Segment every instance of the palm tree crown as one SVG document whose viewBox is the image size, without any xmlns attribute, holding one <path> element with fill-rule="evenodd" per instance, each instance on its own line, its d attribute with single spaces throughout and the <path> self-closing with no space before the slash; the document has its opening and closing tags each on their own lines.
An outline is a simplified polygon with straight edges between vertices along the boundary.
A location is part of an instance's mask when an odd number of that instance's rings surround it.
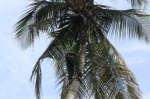
<svg viewBox="0 0 150 99">
<path fill-rule="evenodd" d="M 149 39 L 148 33 L 149 25 L 148 21 L 149 15 L 147 15 L 141 11 L 135 9 L 123 10 L 116 10 L 110 7 L 103 5 L 98 5 L 94 3 L 94 0 L 43 0 L 41 1 L 34 1 L 30 6 L 30 7 L 17 23 L 16 26 L 16 37 L 24 48 L 26 48 L 34 43 L 35 38 L 40 36 L 40 33 L 46 33 L 51 40 L 52 40 L 47 48 L 44 52 L 39 58 L 33 70 L 31 78 L 35 77 L 36 81 L 35 88 L 37 99 L 40 99 L 41 83 L 41 78 L 42 76 L 40 63 L 43 59 L 48 58 L 54 59 L 56 64 L 54 65 L 56 70 L 57 80 L 58 84 L 63 83 L 65 84 L 61 87 L 67 90 L 68 83 L 65 83 L 67 74 L 65 62 L 65 54 L 70 46 L 75 42 L 80 39 L 84 38 L 87 40 L 86 47 L 86 56 L 84 69 L 83 71 L 84 79 L 83 83 L 80 87 L 77 96 L 80 99 L 87 95 L 96 99 L 141 99 L 141 93 L 138 85 L 134 76 L 123 59 L 118 52 L 109 41 L 106 37 L 108 35 L 114 35 L 120 38 L 131 37 L 141 39 L 148 41 Z M 128 0 L 134 8 L 143 6 L 148 2 L 145 0 Z M 65 92 L 62 91 L 62 99 Z"/>
</svg>

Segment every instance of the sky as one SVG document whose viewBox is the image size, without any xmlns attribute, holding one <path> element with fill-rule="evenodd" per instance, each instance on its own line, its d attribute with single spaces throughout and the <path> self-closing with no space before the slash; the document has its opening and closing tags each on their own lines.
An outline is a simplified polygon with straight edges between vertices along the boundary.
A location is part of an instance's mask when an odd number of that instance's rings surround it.
<svg viewBox="0 0 150 99">
<path fill-rule="evenodd" d="M 27 7 L 27 5 L 31 3 L 31 1 L 27 0 L 1 0 L 0 3 L 0 90 L 1 88 L 0 95 L 0 99 L 35 99 L 34 88 L 34 83 L 29 80 L 32 72 L 32 70 L 38 58 L 43 52 L 44 50 L 47 46 L 49 42 L 49 41 L 43 34 L 41 38 L 40 38 L 36 40 L 34 47 L 31 47 L 26 50 L 23 50 L 19 45 L 17 41 L 15 40 L 14 35 L 13 27 L 15 23 L 16 23 L 20 16 Z M 142 41 L 133 40 L 127 41 L 124 40 L 120 41 L 112 39 L 109 39 L 118 50 L 121 54 L 132 71 L 137 79 L 138 82 L 143 93 L 143 98 L 146 99 L 150 99 L 150 63 L 149 65 L 150 59 L 150 44 L 148 44 Z M 45 60 L 42 64 L 43 77 L 42 86 L 43 90 L 42 95 L 42 99 L 59 99 L 60 89 L 56 87 L 55 78 L 55 74 L 53 66 L 51 61 L 47 60 Z M 107 2 L 110 0 L 104 1 L 106 0 L 103 0 L 98 3 L 103 4 L 104 4 L 115 7 L 115 8 L 120 9 L 126 9 L 130 7 L 127 3 L 126 0 L 119 0 L 115 3 L 116 2 Z M 150 14 L 150 9 L 145 10 Z"/>
</svg>

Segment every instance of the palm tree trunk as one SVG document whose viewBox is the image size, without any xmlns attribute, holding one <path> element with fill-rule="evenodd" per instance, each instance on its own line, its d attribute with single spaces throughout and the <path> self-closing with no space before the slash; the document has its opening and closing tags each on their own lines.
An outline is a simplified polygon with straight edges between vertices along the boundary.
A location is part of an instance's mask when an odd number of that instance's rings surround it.
<svg viewBox="0 0 150 99">
<path fill-rule="evenodd" d="M 76 79 L 74 79 L 72 83 L 73 84 L 71 84 L 65 99 L 75 99 L 77 93 L 80 86 L 80 82 Z M 81 46 L 81 50 L 79 54 L 79 66 L 83 72 L 84 66 L 85 56 L 86 48 L 86 44 L 84 44 Z"/>
<path fill-rule="evenodd" d="M 67 76 L 66 74 L 65 79 L 63 83 L 61 95 L 61 99 L 65 99 L 65 97 L 67 88 L 66 84 L 67 86 Z"/>
</svg>

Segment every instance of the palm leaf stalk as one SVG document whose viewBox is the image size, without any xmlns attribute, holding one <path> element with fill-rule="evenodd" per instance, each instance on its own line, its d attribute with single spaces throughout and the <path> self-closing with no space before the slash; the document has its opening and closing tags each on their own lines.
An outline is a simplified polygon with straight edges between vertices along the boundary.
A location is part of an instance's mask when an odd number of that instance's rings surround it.
<svg viewBox="0 0 150 99">
<path fill-rule="evenodd" d="M 25 13 L 17 23 L 15 29 L 16 33 L 16 37 L 24 49 L 34 44 L 34 40 L 39 37 L 41 33 L 45 33 L 49 37 L 51 41 L 47 48 L 44 52 L 39 58 L 34 68 L 31 77 L 31 81 L 34 77 L 36 79 L 35 90 L 37 99 L 41 99 L 41 81 L 42 77 L 41 66 L 41 61 L 46 58 L 54 59 L 55 63 L 55 67 L 57 79 L 57 85 L 64 83 L 62 89 L 61 99 L 81 99 L 86 98 L 85 96 L 91 97 L 94 99 L 139 99 L 142 97 L 140 89 L 138 84 L 133 74 L 130 70 L 117 50 L 113 46 L 109 41 L 106 36 L 115 36 L 120 39 L 129 37 L 130 38 L 137 38 L 149 42 L 149 37 L 148 33 L 150 28 L 149 20 L 149 16 L 143 12 L 134 8 L 140 7 L 146 5 L 147 1 L 145 0 L 126 0 L 132 3 L 131 4 L 134 9 L 124 10 L 116 10 L 104 5 L 96 5 L 93 0 L 50 0 L 46 1 L 44 0 L 42 1 L 35 1 L 31 4 L 29 9 Z M 69 85 L 66 78 L 67 74 L 65 59 L 65 55 L 72 44 L 82 38 L 86 39 L 86 42 L 82 44 L 81 51 L 79 55 L 79 65 L 83 72 L 83 83 L 81 86 L 77 79 L 74 79 L 72 85 Z"/>
</svg>

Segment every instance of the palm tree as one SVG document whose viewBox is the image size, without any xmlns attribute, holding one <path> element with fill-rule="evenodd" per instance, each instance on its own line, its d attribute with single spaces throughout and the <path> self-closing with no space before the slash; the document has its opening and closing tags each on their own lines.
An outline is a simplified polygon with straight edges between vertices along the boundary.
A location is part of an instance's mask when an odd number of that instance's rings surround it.
<svg viewBox="0 0 150 99">
<path fill-rule="evenodd" d="M 35 76 L 36 81 L 35 86 L 36 99 L 40 99 L 42 73 L 40 64 L 43 59 L 48 58 L 55 60 L 55 65 L 57 80 L 58 85 L 62 83 L 62 88 L 61 99 L 81 99 L 85 98 L 102 99 L 139 99 L 142 97 L 141 92 L 135 78 L 133 74 L 128 67 L 119 53 L 109 41 L 107 38 L 108 35 L 115 36 L 119 38 L 124 38 L 128 37 L 141 39 L 147 42 L 149 40 L 148 36 L 148 32 L 149 24 L 147 20 L 150 17 L 143 12 L 136 9 L 145 6 L 147 2 L 146 0 L 128 0 L 131 4 L 134 9 L 124 10 L 116 10 L 112 8 L 105 5 L 98 5 L 94 3 L 94 0 L 41 0 L 39 1 L 35 0 L 30 6 L 30 7 L 16 24 L 16 28 L 15 29 L 16 33 L 16 37 L 20 43 L 23 48 L 26 48 L 34 43 L 35 38 L 40 36 L 40 34 L 45 33 L 49 37 L 51 42 L 47 48 L 37 61 L 33 70 L 31 78 L 32 80 Z M 71 85 L 68 84 L 67 75 L 66 65 L 65 60 L 65 54 L 73 43 L 82 38 L 86 39 L 86 42 L 82 43 L 81 48 L 79 55 L 79 65 L 83 72 L 83 84 L 80 84 L 78 80 L 74 79 Z"/>
</svg>

